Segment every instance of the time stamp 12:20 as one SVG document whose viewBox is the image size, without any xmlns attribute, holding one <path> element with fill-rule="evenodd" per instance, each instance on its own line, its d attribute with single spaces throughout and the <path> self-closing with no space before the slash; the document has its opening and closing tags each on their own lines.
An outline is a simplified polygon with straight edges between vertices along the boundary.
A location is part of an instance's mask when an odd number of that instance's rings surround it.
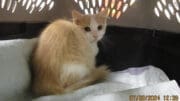
<svg viewBox="0 0 180 101">
<path fill-rule="evenodd" d="M 162 95 L 164 96 L 156 95 L 130 95 L 129 97 L 129 101 L 179 101 L 179 96 L 177 95 Z"/>
</svg>

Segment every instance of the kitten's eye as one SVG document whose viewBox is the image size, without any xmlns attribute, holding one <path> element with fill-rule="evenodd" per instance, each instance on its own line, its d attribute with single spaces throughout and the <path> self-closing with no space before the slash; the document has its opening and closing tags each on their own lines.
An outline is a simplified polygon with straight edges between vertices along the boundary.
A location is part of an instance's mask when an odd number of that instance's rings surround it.
<svg viewBox="0 0 180 101">
<path fill-rule="evenodd" d="M 103 26 L 101 25 L 100 24 L 97 28 L 98 30 L 102 30 Z"/>
<path fill-rule="evenodd" d="M 90 27 L 86 27 L 83 29 L 87 32 L 91 31 Z"/>
</svg>

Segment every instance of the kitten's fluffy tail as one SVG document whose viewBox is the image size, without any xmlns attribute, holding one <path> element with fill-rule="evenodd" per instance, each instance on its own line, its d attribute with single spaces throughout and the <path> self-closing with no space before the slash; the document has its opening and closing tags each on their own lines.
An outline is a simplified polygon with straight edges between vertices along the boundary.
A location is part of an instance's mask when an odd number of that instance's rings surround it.
<svg viewBox="0 0 180 101">
<path fill-rule="evenodd" d="M 74 84 L 65 89 L 64 93 L 65 92 L 66 93 L 71 92 L 80 88 L 82 88 L 89 85 L 93 84 L 100 81 L 104 80 L 106 76 L 110 73 L 110 70 L 106 67 L 108 66 L 102 65 L 104 66 L 101 66 L 95 69 L 92 73 L 93 74 L 89 74 L 91 75 Z"/>
</svg>

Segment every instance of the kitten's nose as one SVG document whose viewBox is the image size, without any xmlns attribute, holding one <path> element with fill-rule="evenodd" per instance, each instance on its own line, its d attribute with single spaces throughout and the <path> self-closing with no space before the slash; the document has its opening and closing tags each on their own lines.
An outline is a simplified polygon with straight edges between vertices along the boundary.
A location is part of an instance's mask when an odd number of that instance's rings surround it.
<svg viewBox="0 0 180 101">
<path fill-rule="evenodd" d="M 93 36 L 96 40 L 98 37 L 98 35 L 97 34 L 93 34 Z"/>
</svg>

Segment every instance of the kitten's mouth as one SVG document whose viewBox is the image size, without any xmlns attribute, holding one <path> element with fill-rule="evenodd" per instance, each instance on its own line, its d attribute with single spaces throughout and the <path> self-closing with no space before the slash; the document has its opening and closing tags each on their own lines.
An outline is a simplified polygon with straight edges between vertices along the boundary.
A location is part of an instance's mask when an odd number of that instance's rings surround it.
<svg viewBox="0 0 180 101">
<path fill-rule="evenodd" d="M 98 42 L 98 38 L 92 38 L 94 39 L 90 42 L 93 43 Z"/>
</svg>

